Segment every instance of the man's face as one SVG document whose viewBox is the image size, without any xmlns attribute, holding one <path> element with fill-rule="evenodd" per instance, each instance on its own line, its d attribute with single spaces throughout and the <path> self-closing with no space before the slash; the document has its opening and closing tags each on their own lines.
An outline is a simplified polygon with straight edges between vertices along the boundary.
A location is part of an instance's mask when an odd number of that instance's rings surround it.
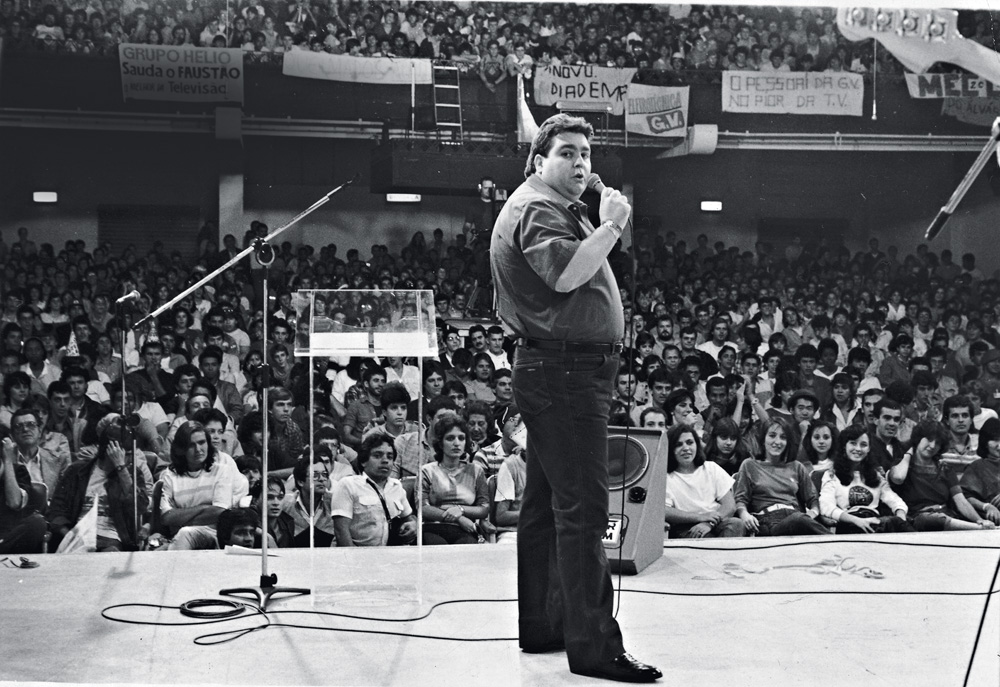
<svg viewBox="0 0 1000 687">
<path fill-rule="evenodd" d="M 158 346 L 150 346 L 143 355 L 144 365 L 148 368 L 158 369 L 161 365 L 163 354 L 162 348 Z"/>
<path fill-rule="evenodd" d="M 711 406 L 717 410 L 724 411 L 728 398 L 727 390 L 725 386 L 714 386 L 707 391 L 707 397 Z"/>
<path fill-rule="evenodd" d="M 699 382 L 701 373 L 700 367 L 692 364 L 693 365 L 688 365 L 683 369 L 683 373 L 691 385 L 695 385 Z"/>
<path fill-rule="evenodd" d="M 199 362 L 199 366 L 203 376 L 209 381 L 213 381 L 218 378 L 220 370 L 220 361 L 213 357 L 207 357 Z"/>
<path fill-rule="evenodd" d="M 386 379 L 384 375 L 380 374 L 372 374 L 369 380 L 366 384 L 366 386 L 370 394 L 374 398 L 378 398 L 385 384 Z"/>
<path fill-rule="evenodd" d="M 41 431 L 38 420 L 33 415 L 24 415 L 11 422 L 11 434 L 16 444 L 21 450 L 32 449 L 38 445 L 41 435 Z"/>
<path fill-rule="evenodd" d="M 50 401 L 53 415 L 56 419 L 61 420 L 67 417 L 71 401 L 71 397 L 69 393 L 54 393 L 51 397 Z"/>
<path fill-rule="evenodd" d="M 812 419 L 815 412 L 815 405 L 811 400 L 800 398 L 796 402 L 793 408 L 793 415 L 796 422 L 808 421 L 808 420 Z"/>
<path fill-rule="evenodd" d="M 495 355 L 498 355 L 503 352 L 503 343 L 504 337 L 502 333 L 494 333 L 489 335 L 488 340 L 489 351 Z"/>
<path fill-rule="evenodd" d="M 617 375 L 616 382 L 616 389 L 617 395 L 621 398 L 626 399 L 631 397 L 635 383 L 635 377 L 628 373 Z"/>
<path fill-rule="evenodd" d="M 873 394 L 865 397 L 862 402 L 862 408 L 866 423 L 872 424 L 876 421 L 875 412 L 875 408 L 882 396 L 878 394 Z"/>
<path fill-rule="evenodd" d="M 32 364 L 39 364 L 43 362 L 45 358 L 45 351 L 43 346 L 39 340 L 31 340 L 25 345 L 24 354 L 28 362 Z"/>
<path fill-rule="evenodd" d="M 671 349 L 664 352 L 663 356 L 664 360 L 664 364 L 667 369 L 675 370 L 679 367 L 681 360 L 680 354 L 677 350 Z"/>
<path fill-rule="evenodd" d="M 86 395 L 87 387 L 87 380 L 80 376 L 73 376 L 66 379 L 69 385 L 71 397 L 75 401 L 79 401 Z"/>
<path fill-rule="evenodd" d="M 512 378 L 509 376 L 502 376 L 497 378 L 495 382 L 494 391 L 497 401 L 501 403 L 508 403 L 512 400 L 513 396 Z"/>
<path fill-rule="evenodd" d="M 396 455 L 394 448 L 390 443 L 382 443 L 372 449 L 369 458 L 363 467 L 364 474 L 375 481 L 383 481 L 389 477 Z"/>
<path fill-rule="evenodd" d="M 820 361 L 824 369 L 832 369 L 836 367 L 838 352 L 827 348 L 821 354 Z"/>
<path fill-rule="evenodd" d="M 286 327 L 282 326 L 280 327 L 274 327 L 271 331 L 271 335 L 274 343 L 288 343 L 289 331 Z"/>
<path fill-rule="evenodd" d="M 972 422 L 970 408 L 965 406 L 956 406 L 949 411 L 947 418 L 947 423 L 948 427 L 954 434 L 963 435 L 969 432 Z"/>
<path fill-rule="evenodd" d="M 470 342 L 474 351 L 482 351 L 486 346 L 486 338 L 483 332 L 476 331 L 470 335 Z"/>
<path fill-rule="evenodd" d="M 673 324 L 671 320 L 662 320 L 657 324 L 656 331 L 657 338 L 661 341 L 667 341 L 673 338 Z"/>
<path fill-rule="evenodd" d="M 480 414 L 470 414 L 468 421 L 468 425 L 470 437 L 473 442 L 480 444 L 487 439 L 488 431 L 488 427 L 486 417 Z"/>
<path fill-rule="evenodd" d="M 643 428 L 666 429 L 666 416 L 661 412 L 648 412 L 643 421 Z"/>
<path fill-rule="evenodd" d="M 715 343 L 720 345 L 725 342 L 728 336 L 728 325 L 721 322 L 713 326 L 712 336 Z"/>
<path fill-rule="evenodd" d="M 407 405 L 403 403 L 393 403 L 383 410 L 387 424 L 393 427 L 398 428 L 403 426 L 405 422 L 407 413 Z"/>
<path fill-rule="evenodd" d="M 578 201 L 587 186 L 587 178 L 591 171 L 590 144 L 585 134 L 565 132 L 559 134 L 552 141 L 547 156 L 536 155 L 534 161 L 536 171 L 542 180 L 555 191 L 567 199 L 573 201 Z"/>
<path fill-rule="evenodd" d="M 695 346 L 696 338 L 696 334 L 690 333 L 686 333 L 681 335 L 681 345 L 682 349 L 687 350 L 692 350 Z"/>
<path fill-rule="evenodd" d="M 799 362 L 800 372 L 804 375 L 812 375 L 814 372 L 818 361 L 812 357 L 802 357 Z"/>
<path fill-rule="evenodd" d="M 290 399 L 275 401 L 272 405 L 272 413 L 276 421 L 280 422 L 284 422 L 290 419 L 294 407 L 293 403 Z"/>
<path fill-rule="evenodd" d="M 325 494 L 328 488 L 329 476 L 329 471 L 323 462 L 317 462 L 312 464 L 311 469 L 314 486 L 313 492 L 317 499 L 321 496 Z M 296 481 L 301 495 L 309 495 L 309 484 L 310 478 L 308 473 L 304 482 L 300 483 Z"/>
<path fill-rule="evenodd" d="M 901 419 L 901 411 L 896 409 L 883 408 L 876 421 L 876 427 L 877 431 L 883 438 L 887 439 L 894 438 L 898 431 L 899 423 Z"/>
<path fill-rule="evenodd" d="M 760 371 L 760 362 L 755 358 L 748 358 L 742 362 L 742 368 L 743 374 L 752 377 L 756 377 Z"/>
<path fill-rule="evenodd" d="M 253 548 L 256 530 L 253 524 L 241 524 L 234 527 L 230 537 L 229 544 L 235 546 L 239 546 L 247 548 Z"/>
</svg>

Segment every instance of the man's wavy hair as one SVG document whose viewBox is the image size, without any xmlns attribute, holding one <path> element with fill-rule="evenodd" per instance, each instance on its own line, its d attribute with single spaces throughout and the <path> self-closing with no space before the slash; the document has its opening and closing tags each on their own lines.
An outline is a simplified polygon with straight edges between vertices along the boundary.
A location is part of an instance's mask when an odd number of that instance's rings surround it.
<svg viewBox="0 0 1000 687">
<path fill-rule="evenodd" d="M 593 137 L 594 130 L 591 124 L 581 117 L 575 117 L 562 113 L 549 118 L 543 122 L 534 138 L 529 152 L 524 174 L 527 179 L 536 172 L 534 157 L 538 155 L 547 156 L 552 147 L 554 138 L 563 133 L 581 133 L 589 139 Z"/>
</svg>

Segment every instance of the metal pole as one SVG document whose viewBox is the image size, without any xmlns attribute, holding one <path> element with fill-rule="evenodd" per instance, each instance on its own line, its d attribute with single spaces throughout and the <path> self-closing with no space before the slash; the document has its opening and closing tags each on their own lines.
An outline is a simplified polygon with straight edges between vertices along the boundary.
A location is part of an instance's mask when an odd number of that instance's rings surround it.
<svg viewBox="0 0 1000 687">
<path fill-rule="evenodd" d="M 267 558 L 268 554 L 267 490 L 268 468 L 268 417 L 269 413 L 268 402 L 268 388 L 269 380 L 267 356 L 268 287 L 267 268 L 265 272 L 262 291 L 263 299 L 263 321 L 262 336 L 264 344 L 264 361 L 261 369 L 262 379 L 262 396 L 261 401 L 262 409 L 262 475 L 264 502 L 262 510 L 262 539 L 261 576 L 262 580 L 268 576 Z"/>
<path fill-rule="evenodd" d="M 256 249 L 255 244 L 251 244 L 226 263 L 197 282 L 134 324 L 134 327 L 138 327 L 147 321 L 156 317 L 170 308 L 175 304 L 237 263 Z M 270 244 L 273 239 L 327 202 L 335 194 L 347 186 L 351 185 L 360 179 L 360 174 L 356 174 L 352 179 L 335 188 L 283 226 L 276 229 L 263 239 L 263 243 Z M 265 301 L 265 313 L 268 305 Z"/>
</svg>

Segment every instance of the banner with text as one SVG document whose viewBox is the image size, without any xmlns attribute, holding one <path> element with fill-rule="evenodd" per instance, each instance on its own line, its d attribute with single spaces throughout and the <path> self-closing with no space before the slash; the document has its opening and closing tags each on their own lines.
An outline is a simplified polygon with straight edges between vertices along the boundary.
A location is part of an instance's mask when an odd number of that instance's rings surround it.
<svg viewBox="0 0 1000 687">
<path fill-rule="evenodd" d="M 609 104 L 612 108 L 611 113 L 620 117 L 624 112 L 624 102 L 630 84 L 637 70 L 633 68 L 613 68 L 590 65 L 569 66 L 568 65 L 544 67 L 536 70 L 534 92 L 536 104 L 552 106 L 560 101 L 593 104 Z"/>
<path fill-rule="evenodd" d="M 357 57 L 348 55 L 336 55 L 298 50 L 284 53 L 282 73 L 287 76 L 320 79 L 356 83 L 370 83 L 384 85 L 410 85 L 411 81 L 417 85 L 432 84 L 431 60 L 425 59 Z"/>
<path fill-rule="evenodd" d="M 1000 86 L 978 76 L 966 74 L 913 74 L 909 73 L 905 75 L 909 93 L 912 98 L 925 99 L 932 98 L 936 99 L 949 98 L 989 98 L 995 96 L 1000 96 Z"/>
<path fill-rule="evenodd" d="M 122 44 L 118 46 L 123 97 L 129 99 L 201 102 L 244 102 L 244 89 L 243 51 L 238 48 L 204 48 L 192 46 Z"/>
<path fill-rule="evenodd" d="M 839 72 L 785 72 L 764 73 L 753 71 L 724 71 L 723 75 L 722 98 L 723 111 L 741 113 L 862 116 L 864 83 L 861 74 Z"/>
<path fill-rule="evenodd" d="M 989 127 L 1000 115 L 1000 93 L 992 97 L 951 97 L 943 99 L 942 115 L 951 116 L 964 123 Z"/>
<path fill-rule="evenodd" d="M 639 84 L 629 84 L 627 93 L 625 114 L 626 128 L 628 132 L 660 137 L 685 137 L 687 133 L 687 126 L 689 95 L 689 87 L 662 87 Z"/>
</svg>

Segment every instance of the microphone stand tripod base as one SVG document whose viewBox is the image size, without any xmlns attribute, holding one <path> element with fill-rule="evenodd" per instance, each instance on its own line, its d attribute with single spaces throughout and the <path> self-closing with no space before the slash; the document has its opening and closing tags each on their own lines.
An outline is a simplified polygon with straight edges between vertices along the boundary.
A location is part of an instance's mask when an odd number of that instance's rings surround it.
<svg viewBox="0 0 1000 687">
<path fill-rule="evenodd" d="M 309 595 L 312 591 L 307 588 L 279 587 L 274 585 L 277 581 L 277 575 L 272 574 L 267 576 L 260 576 L 260 587 L 248 587 L 224 589 L 220 591 L 220 595 L 242 597 L 241 595 L 250 595 L 254 597 L 262 611 L 266 611 L 269 602 L 274 595 L 283 594 L 292 596 L 303 595 Z"/>
</svg>

